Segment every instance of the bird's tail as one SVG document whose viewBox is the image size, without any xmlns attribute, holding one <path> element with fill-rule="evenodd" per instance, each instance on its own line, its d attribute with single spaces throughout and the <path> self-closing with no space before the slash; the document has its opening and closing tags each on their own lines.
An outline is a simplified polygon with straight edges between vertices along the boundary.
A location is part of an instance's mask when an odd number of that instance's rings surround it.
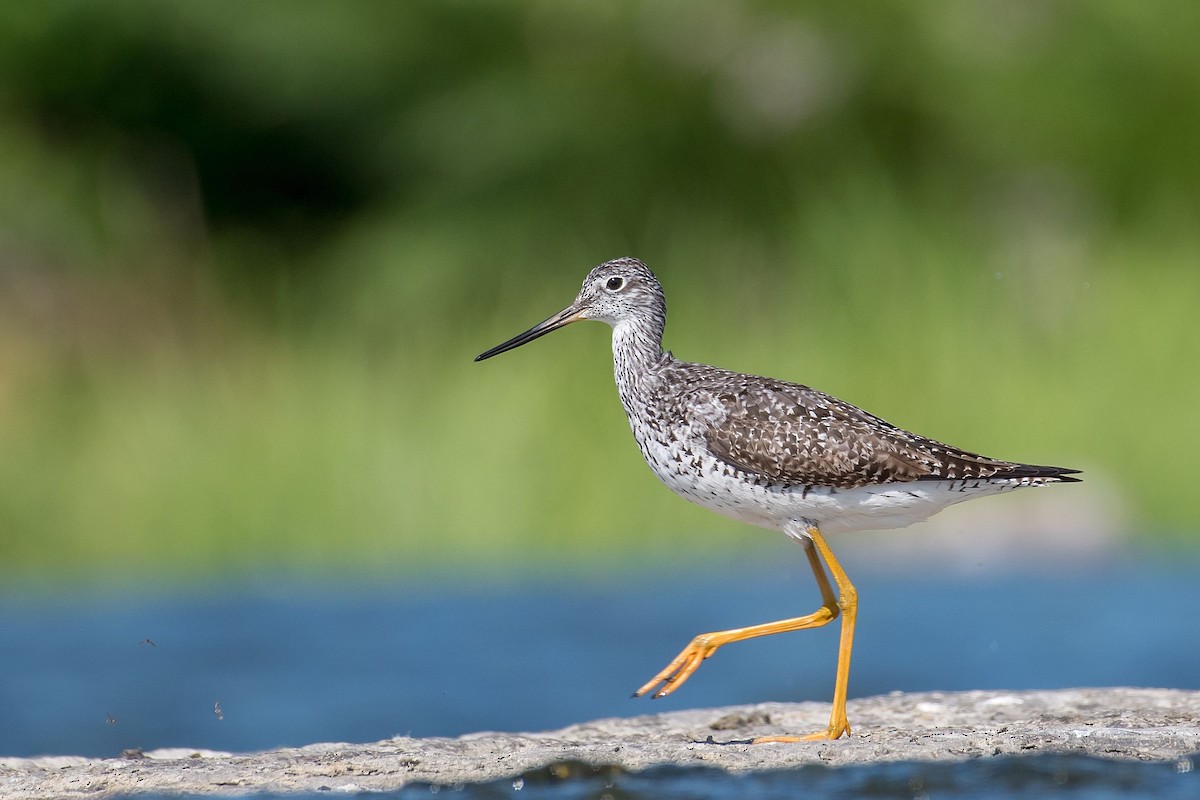
<svg viewBox="0 0 1200 800">
<path fill-rule="evenodd" d="M 1081 482 L 1080 478 L 1070 476 L 1080 474 L 1082 470 L 1061 467 L 1025 464 L 1015 464 L 1010 467 L 999 471 L 989 477 L 994 478 L 1033 478 L 1042 479 L 1048 482 Z"/>
</svg>

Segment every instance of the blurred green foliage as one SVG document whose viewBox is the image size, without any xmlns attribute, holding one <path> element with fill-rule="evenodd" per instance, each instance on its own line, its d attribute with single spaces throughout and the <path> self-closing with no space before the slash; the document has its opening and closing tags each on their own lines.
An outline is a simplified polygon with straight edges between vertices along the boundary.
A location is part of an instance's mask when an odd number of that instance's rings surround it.
<svg viewBox="0 0 1200 800">
<path fill-rule="evenodd" d="M 0 557 L 7 571 L 103 576 L 157 569 L 203 573 L 268 567 L 395 571 L 466 562 L 492 568 L 540 557 L 567 563 L 730 547 L 754 534 L 669 497 L 640 463 L 614 395 L 603 326 L 573 329 L 481 366 L 472 356 L 565 305 L 592 264 L 638 254 L 661 275 L 672 306 L 667 342 L 679 356 L 800 381 L 842 396 L 908 428 L 1002 457 L 1075 466 L 1120 487 L 1147 530 L 1194 531 L 1200 512 L 1186 488 L 1200 405 L 1200 157 L 1200 6 L 1191 3 L 877 2 L 212 2 L 66 1 L 4 5 L 0 20 Z"/>
</svg>

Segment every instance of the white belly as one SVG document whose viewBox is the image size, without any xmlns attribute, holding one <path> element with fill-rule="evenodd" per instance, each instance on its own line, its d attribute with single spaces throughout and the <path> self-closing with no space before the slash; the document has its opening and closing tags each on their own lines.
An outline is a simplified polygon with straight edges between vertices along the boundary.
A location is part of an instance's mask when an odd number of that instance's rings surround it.
<svg viewBox="0 0 1200 800">
<path fill-rule="evenodd" d="M 851 489 L 776 484 L 758 475 L 742 472 L 708 454 L 706 450 L 688 448 L 675 441 L 667 445 L 649 441 L 640 443 L 646 460 L 660 480 L 681 497 L 722 515 L 757 526 L 781 531 L 788 522 L 803 521 L 815 523 L 824 533 L 899 528 L 924 520 L 948 506 L 977 497 L 1001 493 L 1015 488 L 1043 483 L 1038 479 L 919 481 L 875 485 Z"/>
</svg>

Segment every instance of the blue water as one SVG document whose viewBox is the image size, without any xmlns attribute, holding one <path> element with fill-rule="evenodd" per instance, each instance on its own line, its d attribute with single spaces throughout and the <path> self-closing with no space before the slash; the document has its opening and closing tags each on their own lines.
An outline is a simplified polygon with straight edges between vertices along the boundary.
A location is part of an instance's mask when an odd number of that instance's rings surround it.
<svg viewBox="0 0 1200 800">
<path fill-rule="evenodd" d="M 34 594 L 9 591 L 0 597 L 0 755 L 116 755 L 125 749 L 176 746 L 242 751 L 326 741 L 369 742 L 398 734 L 453 735 L 471 731 L 548 729 L 598 717 L 774 700 L 830 700 L 837 630 L 808 631 L 733 645 L 709 660 L 677 695 L 656 701 L 628 697 L 696 633 L 804 613 L 818 602 L 811 578 L 799 565 L 715 566 L 667 574 L 608 575 L 566 583 L 545 577 L 508 585 L 457 584 L 452 577 L 393 585 L 268 581 L 198 592 Z M 862 600 L 850 696 L 892 691 L 1053 688 L 1114 685 L 1200 688 L 1200 600 L 1194 567 L 1141 563 L 1061 574 L 976 576 L 856 574 Z M 910 797 L 958 787 L 1045 783 L 1061 796 L 1100 797 L 1131 781 L 1146 796 L 1175 797 L 1173 785 L 1200 797 L 1196 775 L 1159 764 L 1122 764 L 1056 757 L 1020 758 L 1018 770 L 992 759 L 960 765 L 892 765 L 834 770 L 808 769 L 741 777 L 696 770 L 662 770 L 640 775 L 584 775 L 560 785 L 528 777 L 518 796 L 649 797 L 666 784 L 674 797 L 783 797 L 804 786 L 808 796 L 892 796 L 896 784 Z M 510 782 L 464 789 L 467 797 L 515 796 Z M 427 786 L 400 795 L 426 796 Z"/>
<path fill-rule="evenodd" d="M 480 785 L 450 786 L 412 785 L 395 792 L 362 794 L 392 800 L 644 800 L 667 798 L 674 800 L 840 800 L 863 798 L 998 800 L 1005 798 L 1050 798 L 1054 800 L 1123 800 L 1147 798 L 1158 800 L 1193 800 L 1200 795 L 1200 773 L 1193 768 L 1194 758 L 1171 763 L 1115 762 L 1081 756 L 1056 755 L 1000 758 L 954 763 L 893 763 L 862 767 L 835 768 L 814 766 L 736 775 L 713 769 L 663 767 L 632 774 L 609 768 L 569 764 L 566 778 L 545 770 Z M 335 793 L 331 790 L 315 793 L 283 795 L 239 795 L 248 800 L 325 800 Z"/>
<path fill-rule="evenodd" d="M 1131 797 L 1188 800 L 1200 797 L 1200 774 L 1193 769 L 1191 759 L 1169 764 L 1121 763 L 1079 756 L 1043 756 L 1026 758 L 1009 757 L 950 764 L 928 763 L 899 763 L 843 768 L 814 766 L 736 775 L 713 769 L 663 767 L 636 774 L 581 767 L 567 780 L 541 772 L 478 786 L 450 787 L 411 786 L 388 796 L 405 800 L 430 797 L 433 788 L 438 794 L 456 800 L 489 800 L 493 798 L 518 798 L 522 800 L 580 800 L 662 798 L 700 800 L 738 798 L 758 800 L 845 800 L 849 798 L 969 798 L 973 800 L 994 800 L 998 798 L 1087 798 L 1091 800 L 1127 800 Z"/>
</svg>

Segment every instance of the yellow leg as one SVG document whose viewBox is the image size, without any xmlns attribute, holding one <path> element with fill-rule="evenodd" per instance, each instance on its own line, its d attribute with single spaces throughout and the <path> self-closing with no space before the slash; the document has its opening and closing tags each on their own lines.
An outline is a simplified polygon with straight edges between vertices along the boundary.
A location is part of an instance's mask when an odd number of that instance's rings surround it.
<svg viewBox="0 0 1200 800">
<path fill-rule="evenodd" d="M 857 609 L 857 591 L 851 583 L 817 527 L 812 525 L 806 530 L 830 569 L 839 592 L 839 604 L 842 614 L 842 622 L 837 669 L 830 721 L 826 730 L 803 736 L 775 736 L 756 739 L 753 743 L 784 742 L 794 742 L 812 740 L 834 740 L 844 736 L 849 736 L 851 732 L 846 713 L 846 705 L 849 671 Z"/>
<path fill-rule="evenodd" d="M 767 635 L 823 626 L 837 617 L 839 613 L 837 601 L 812 541 L 804 540 L 806 554 L 822 596 L 822 607 L 812 614 L 748 627 L 708 633 L 698 635 L 658 674 L 633 694 L 640 698 L 662 684 L 653 696 L 657 698 L 671 694 L 691 676 L 703 661 L 711 656 L 721 646 L 734 642 Z"/>
<path fill-rule="evenodd" d="M 850 733 L 845 708 L 850 660 L 857 607 L 857 593 L 819 531 L 814 525 L 807 529 L 808 538 L 801 540 L 822 597 L 822 608 L 808 615 L 747 627 L 698 635 L 661 671 L 633 694 L 640 698 L 660 686 L 653 696 L 657 698 L 671 694 L 689 678 L 704 661 L 723 645 L 756 637 L 824 626 L 841 615 L 843 620 L 831 718 L 827 729 L 807 736 L 778 736 L 757 738 L 754 743 L 785 742 L 839 738 Z M 839 596 L 835 596 L 821 563 L 823 557 L 837 585 Z"/>
</svg>

